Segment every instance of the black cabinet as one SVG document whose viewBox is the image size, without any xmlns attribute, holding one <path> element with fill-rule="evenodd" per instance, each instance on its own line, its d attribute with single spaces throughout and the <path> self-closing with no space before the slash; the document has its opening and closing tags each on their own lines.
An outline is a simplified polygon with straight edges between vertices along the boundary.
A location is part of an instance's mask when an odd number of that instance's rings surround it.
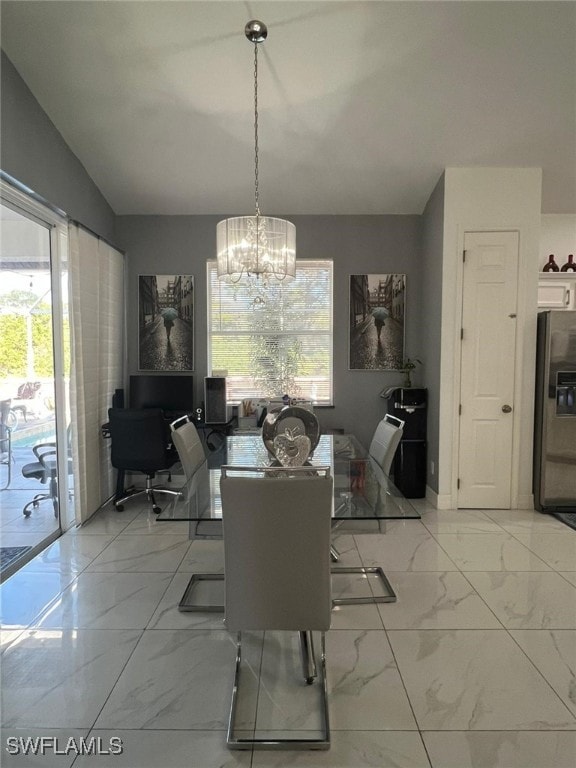
<svg viewBox="0 0 576 768">
<path fill-rule="evenodd" d="M 426 491 L 426 449 L 427 427 L 427 390 L 419 388 L 397 388 L 390 392 L 387 397 L 388 405 L 387 409 L 389 414 L 404 421 L 403 436 L 394 458 L 392 472 L 395 485 L 408 498 L 424 498 Z"/>
</svg>

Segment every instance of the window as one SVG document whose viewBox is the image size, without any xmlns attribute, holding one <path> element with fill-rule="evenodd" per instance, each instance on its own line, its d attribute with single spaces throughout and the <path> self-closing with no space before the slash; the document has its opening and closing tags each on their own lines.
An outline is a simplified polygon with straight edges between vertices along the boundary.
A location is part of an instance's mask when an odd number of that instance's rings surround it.
<svg viewBox="0 0 576 768">
<path fill-rule="evenodd" d="M 257 278 L 233 284 L 217 279 L 216 262 L 210 261 L 207 266 L 208 306 L 208 371 L 227 370 L 227 398 L 234 403 L 244 399 L 287 395 L 309 399 L 320 405 L 332 404 L 333 352 L 332 307 L 333 263 L 328 260 L 318 261 L 297 261 L 296 278 L 282 282 L 270 281 L 267 285 Z"/>
</svg>

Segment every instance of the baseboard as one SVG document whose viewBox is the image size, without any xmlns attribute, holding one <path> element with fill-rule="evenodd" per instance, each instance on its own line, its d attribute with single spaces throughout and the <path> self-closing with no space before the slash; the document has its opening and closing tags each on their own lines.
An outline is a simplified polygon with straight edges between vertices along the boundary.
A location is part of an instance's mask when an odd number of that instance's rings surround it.
<svg viewBox="0 0 576 768">
<path fill-rule="evenodd" d="M 455 509 L 457 508 L 450 494 L 439 494 L 428 486 L 426 488 L 426 500 L 437 509 Z M 517 505 L 512 505 L 512 508 L 531 510 L 535 510 L 534 502 L 534 498 L 533 494 L 523 494 L 518 497 Z"/>
<path fill-rule="evenodd" d="M 534 498 L 533 494 L 523 494 L 518 496 L 517 507 L 519 509 L 535 510 L 535 505 Z"/>
<path fill-rule="evenodd" d="M 428 486 L 426 486 L 426 500 L 437 509 L 451 509 L 454 507 L 451 494 L 439 494 Z"/>
</svg>

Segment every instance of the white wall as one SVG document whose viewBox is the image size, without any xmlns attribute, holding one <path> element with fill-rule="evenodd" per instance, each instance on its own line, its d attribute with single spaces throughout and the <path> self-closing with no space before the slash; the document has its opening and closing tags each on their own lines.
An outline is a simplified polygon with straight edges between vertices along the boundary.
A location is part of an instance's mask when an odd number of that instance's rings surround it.
<svg viewBox="0 0 576 768">
<path fill-rule="evenodd" d="M 539 270 L 541 271 L 550 254 L 554 254 L 556 262 L 560 268 L 567 260 L 568 253 L 576 256 L 576 214 L 546 214 L 541 217 L 540 251 Z"/>
<path fill-rule="evenodd" d="M 541 170 L 536 168 L 448 168 L 445 173 L 441 346 L 439 421 L 442 426 L 439 436 L 438 492 L 434 500 L 440 509 L 455 506 L 458 451 L 458 408 L 460 381 L 459 359 L 460 351 L 459 333 L 462 304 L 462 255 L 465 231 L 513 230 L 518 232 L 520 245 L 518 284 L 518 300 L 514 445 L 512 480 L 512 505 L 532 509 L 532 447 L 537 290 L 541 207 Z"/>
</svg>

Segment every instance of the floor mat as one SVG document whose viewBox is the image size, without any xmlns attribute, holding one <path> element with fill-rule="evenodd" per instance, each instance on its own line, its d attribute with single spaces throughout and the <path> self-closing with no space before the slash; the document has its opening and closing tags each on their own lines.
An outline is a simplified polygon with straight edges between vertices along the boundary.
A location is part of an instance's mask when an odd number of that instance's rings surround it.
<svg viewBox="0 0 576 768">
<path fill-rule="evenodd" d="M 576 530 L 576 512 L 557 512 L 552 515 L 570 527 Z"/>
<path fill-rule="evenodd" d="M 18 546 L 16 547 L 0 547 L 0 570 L 7 568 L 12 563 L 33 547 L 27 546 Z"/>
</svg>

